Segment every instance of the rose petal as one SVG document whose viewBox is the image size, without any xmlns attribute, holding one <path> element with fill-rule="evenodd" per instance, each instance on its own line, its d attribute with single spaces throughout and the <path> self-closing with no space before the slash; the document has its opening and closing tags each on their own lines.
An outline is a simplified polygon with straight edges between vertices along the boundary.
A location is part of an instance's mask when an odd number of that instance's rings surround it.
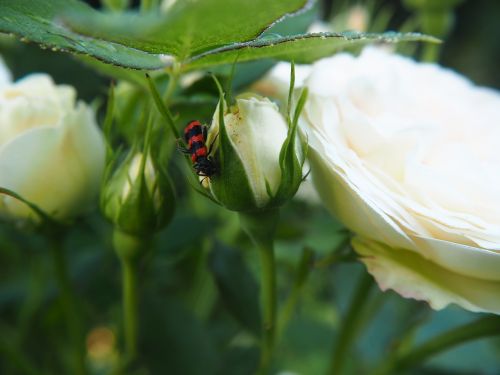
<svg viewBox="0 0 500 375">
<path fill-rule="evenodd" d="M 386 241 L 397 246 L 413 248 L 413 243 L 409 238 L 390 217 L 386 215 L 377 207 L 376 203 L 368 200 L 357 187 L 349 183 L 349 181 L 342 178 L 338 172 L 332 171 L 332 167 L 326 163 L 320 152 L 311 147 L 309 157 L 313 173 L 313 180 L 318 191 L 326 207 L 348 227 L 354 231 L 363 235 L 370 236 L 376 235 L 382 241 Z"/>
<path fill-rule="evenodd" d="M 281 149 L 287 135 L 287 126 L 283 117 L 275 104 L 266 98 L 250 96 L 248 97 L 238 97 L 237 102 L 239 112 L 228 117 L 227 128 L 239 154 L 244 158 L 243 164 L 255 195 L 257 206 L 263 207 L 270 198 L 267 193 L 266 180 L 273 194 L 277 191 L 281 178 L 278 160 Z"/>
<path fill-rule="evenodd" d="M 352 243 L 354 248 L 360 255 L 368 270 L 376 279 L 382 290 L 393 289 L 404 297 L 427 301 L 433 309 L 441 309 L 452 303 L 456 304 L 471 311 L 500 314 L 500 281 L 483 280 L 452 272 L 424 258 L 413 252 L 397 248 L 392 248 L 377 242 L 358 237 Z"/>
<path fill-rule="evenodd" d="M 0 90 L 2 86 L 6 85 L 12 81 L 12 76 L 10 72 L 3 59 L 0 56 Z"/>
<path fill-rule="evenodd" d="M 423 256 L 447 269 L 460 274 L 480 279 L 495 281 L 500 281 L 500 253 L 489 250 L 441 240 L 416 236 L 411 236 L 416 246 L 423 255 Z"/>
<path fill-rule="evenodd" d="M 103 171 L 104 159 L 104 144 L 90 109 L 81 104 L 76 110 L 61 119 L 61 125 L 56 127 L 40 127 L 29 130 L 5 144 L 0 150 L 0 186 L 13 190 L 26 199 L 36 204 L 44 210 L 58 218 L 65 218 L 74 214 L 83 208 L 96 194 Z M 16 216 L 24 217 L 33 216 L 29 209 L 23 204 L 9 197 L 4 197 L 4 204 L 8 211 Z"/>
</svg>

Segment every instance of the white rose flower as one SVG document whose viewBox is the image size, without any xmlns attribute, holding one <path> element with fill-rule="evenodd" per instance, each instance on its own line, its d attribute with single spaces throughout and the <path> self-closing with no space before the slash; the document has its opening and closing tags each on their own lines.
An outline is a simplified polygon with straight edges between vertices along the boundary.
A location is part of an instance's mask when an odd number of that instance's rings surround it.
<svg viewBox="0 0 500 375">
<path fill-rule="evenodd" d="M 81 101 L 75 104 L 76 94 L 72 87 L 64 85 L 56 85 L 48 75 L 35 73 L 15 83 L 0 85 L 0 186 L 12 190 L 57 219 L 68 219 L 85 209 L 95 196 L 98 191 L 104 167 L 105 151 L 103 136 L 97 126 L 93 110 Z M 24 204 L 10 197 L 2 196 L 0 200 L 0 214 L 17 218 L 36 218 L 35 214 Z"/>
<path fill-rule="evenodd" d="M 369 47 L 358 58 L 343 54 L 317 62 L 306 82 L 310 95 L 301 120 L 310 142 L 310 159 L 315 184 L 326 206 L 359 236 L 353 244 L 369 271 L 377 280 L 382 289 L 393 289 L 405 297 L 425 300 L 437 310 L 453 302 L 472 311 L 500 312 L 500 96 L 498 92 L 476 86 L 458 74 L 433 64 L 425 64 Z"/>
<path fill-rule="evenodd" d="M 12 80 L 11 74 L 4 62 L 2 58 L 0 56 L 0 88 L 10 83 Z"/>
</svg>

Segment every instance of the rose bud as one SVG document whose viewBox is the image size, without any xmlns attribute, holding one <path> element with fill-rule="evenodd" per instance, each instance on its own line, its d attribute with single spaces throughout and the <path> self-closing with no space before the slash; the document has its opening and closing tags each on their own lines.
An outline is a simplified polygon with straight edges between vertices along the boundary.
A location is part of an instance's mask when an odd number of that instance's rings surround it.
<svg viewBox="0 0 500 375">
<path fill-rule="evenodd" d="M 206 144 L 213 145 L 215 162 L 219 171 L 209 179 L 209 186 L 214 198 L 228 209 L 238 211 L 252 211 L 269 209 L 278 207 L 294 196 L 303 178 L 302 171 L 305 155 L 304 145 L 297 133 L 296 125 L 289 127 L 285 119 L 278 109 L 277 105 L 266 98 L 246 93 L 236 98 L 236 103 L 223 114 L 219 113 L 220 105 L 215 113 Z"/>
<path fill-rule="evenodd" d="M 175 202 L 173 190 L 170 180 L 166 172 L 156 164 L 151 156 L 145 158 L 143 153 L 132 151 L 105 183 L 101 193 L 101 207 L 104 214 L 115 226 L 119 231 L 130 235 L 141 237 L 150 235 L 166 226 L 172 217 L 175 209 Z"/>
<path fill-rule="evenodd" d="M 83 102 L 76 102 L 76 91 L 69 85 L 55 85 L 50 76 L 43 74 L 36 74 L 28 76 L 15 83 L 8 83 L 7 74 L 0 72 L 0 187 L 10 190 L 32 203 L 56 220 L 63 220 L 72 218 L 89 207 L 96 196 L 101 182 L 105 160 L 105 149 L 103 135 L 97 126 L 93 110 Z M 0 213 L 11 218 L 38 220 L 38 216 L 24 203 L 9 196 L 3 195 L 0 201 Z"/>
</svg>

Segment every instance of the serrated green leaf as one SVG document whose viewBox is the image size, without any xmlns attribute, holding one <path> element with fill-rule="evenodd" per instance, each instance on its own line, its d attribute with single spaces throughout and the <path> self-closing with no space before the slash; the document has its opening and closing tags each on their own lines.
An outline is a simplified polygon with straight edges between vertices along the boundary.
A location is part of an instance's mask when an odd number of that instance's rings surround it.
<svg viewBox="0 0 500 375">
<path fill-rule="evenodd" d="M 389 43 L 412 42 L 420 41 L 438 43 L 438 39 L 418 33 L 407 33 L 387 32 L 379 34 L 375 33 L 347 32 L 338 33 L 328 32 L 324 33 L 301 34 L 292 36 L 260 38 L 249 42 L 234 44 L 205 52 L 189 59 L 183 66 L 184 70 L 202 69 L 215 65 L 231 63 L 237 54 L 238 61 L 242 62 L 265 58 L 271 58 L 298 63 L 311 63 L 318 59 L 329 56 L 343 49 L 360 46 L 371 43 Z"/>
<path fill-rule="evenodd" d="M 301 10 L 308 4 L 308 0 L 283 0 L 276 2 L 257 0 L 250 2 L 243 2 L 239 0 L 199 0 L 195 2 L 178 1 L 166 12 L 143 12 L 131 11 L 122 13 L 98 11 L 77 0 L 1 0 L 0 5 L 0 32 L 11 33 L 50 48 L 86 54 L 112 64 L 141 69 L 156 69 L 168 66 L 175 60 L 181 61 L 209 50 L 231 44 L 253 40 L 285 16 Z"/>
<path fill-rule="evenodd" d="M 96 11 L 82 2 L 74 0 L 49 0 L 45 1 L 29 0 L 1 0 L 0 5 L 0 32 L 10 33 L 19 36 L 22 40 L 34 42 L 48 48 L 88 55 L 103 61 L 117 65 L 140 69 L 158 69 L 165 65 L 159 54 L 153 54 L 109 41 L 86 37 L 71 30 L 63 23 L 62 15 L 69 12 L 79 13 L 83 17 L 94 17 Z"/>
<path fill-rule="evenodd" d="M 195 2 L 176 2 L 167 13 L 150 12 L 142 13 L 132 11 L 123 13 L 100 12 L 77 0 L 1 0 L 0 5 L 0 32 L 11 33 L 49 48 L 88 55 L 108 63 L 131 68 L 152 70 L 170 66 L 176 62 L 180 62 L 184 71 L 233 63 L 238 56 L 238 62 L 269 58 L 307 63 L 332 54 L 342 48 L 374 42 L 436 41 L 436 39 L 415 33 L 401 34 L 391 32 L 382 34 L 345 33 L 302 34 L 290 36 L 276 33 L 279 27 L 270 28 L 284 17 L 306 8 L 311 3 L 306 0 L 283 0 L 275 2 L 264 0 L 245 2 L 238 0 L 199 0 Z"/>
<path fill-rule="evenodd" d="M 96 71 L 101 75 L 108 77 L 115 80 L 122 80 L 130 83 L 135 85 L 145 91 L 149 89 L 147 84 L 144 78 L 144 73 L 138 70 L 129 69 L 125 67 L 109 64 L 95 59 L 87 55 L 77 55 L 78 60 L 82 62 L 83 64 Z"/>
<path fill-rule="evenodd" d="M 307 0 L 291 0 L 271 2 L 264 0 L 255 0 L 250 2 L 238 0 L 199 0 L 195 2 L 178 1 L 164 14 L 158 13 L 140 14 L 136 12 L 119 13 L 89 12 L 84 13 L 78 12 L 65 13 L 64 19 L 71 28 L 84 35 L 114 42 L 148 52 L 168 54 L 176 57 L 180 60 L 207 50 L 233 43 L 255 39 L 277 21 L 287 14 L 293 14 L 301 9 L 307 4 Z"/>
</svg>

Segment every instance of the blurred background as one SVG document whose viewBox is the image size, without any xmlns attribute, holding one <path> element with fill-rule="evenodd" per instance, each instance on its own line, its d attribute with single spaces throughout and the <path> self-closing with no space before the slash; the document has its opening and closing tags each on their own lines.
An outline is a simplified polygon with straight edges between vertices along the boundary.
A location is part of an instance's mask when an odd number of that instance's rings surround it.
<svg viewBox="0 0 500 375">
<path fill-rule="evenodd" d="M 247 238 L 241 232 L 237 216 L 220 209 L 204 198 L 193 193 L 175 160 L 170 167 L 178 191 L 179 207 L 173 223 L 155 238 L 153 255 L 143 265 L 141 272 L 141 308 L 140 364 L 136 370 L 136 374 L 252 374 L 259 355 L 256 338 L 259 333 L 260 319 L 258 304 L 257 259 Z M 313 251 L 314 259 L 295 313 L 291 314 L 289 324 L 277 349 L 275 369 L 305 375 L 322 374 L 327 368 L 342 316 L 364 271 L 344 245 L 349 235 L 322 207 L 307 186 L 299 197 L 283 209 L 277 251 L 279 270 L 279 296 L 282 303 L 289 297 L 303 248 Z M 65 374 L 70 355 L 47 243 L 37 233 L 2 222 L 0 226 L 0 374 Z M 96 211 L 74 224 L 64 244 L 70 263 L 70 271 L 84 319 L 87 359 L 93 374 L 107 374 L 119 358 L 119 331 L 121 292 L 119 263 L 111 247 L 111 226 Z M 403 299 L 391 292 L 382 293 L 374 286 L 369 294 L 361 324 L 357 328 L 355 346 L 347 362 L 347 374 L 370 374 L 393 347 L 409 342 L 418 343 L 452 327 L 475 319 L 479 316 L 453 307 L 435 313 L 424 303 Z M 466 0 L 457 6 L 454 23 L 442 50 L 441 63 L 469 77 L 476 83 L 500 89 L 500 0 Z M 105 74 L 98 73 L 77 57 L 41 49 L 5 36 L 0 36 L 0 52 L 16 79 L 33 72 L 48 72 L 58 82 L 76 86 L 80 98 L 102 109 L 110 80 Z M 412 13 L 399 1 L 323 1 L 317 7 L 318 16 L 337 31 L 353 9 L 362 9 L 366 17 L 362 24 L 369 31 L 412 29 Z M 500 374 L 500 339 L 478 340 L 437 356 L 417 370 L 414 374 Z M 173 104 L 181 118 L 208 118 L 216 101 L 215 95 L 209 107 L 186 105 L 181 100 Z M 258 70 L 259 76 L 274 63 L 267 62 L 267 68 Z M 99 1 L 87 1 L 97 8 Z M 252 64 L 240 69 L 252 69 Z M 243 82 L 237 89 L 246 88 Z"/>
</svg>

